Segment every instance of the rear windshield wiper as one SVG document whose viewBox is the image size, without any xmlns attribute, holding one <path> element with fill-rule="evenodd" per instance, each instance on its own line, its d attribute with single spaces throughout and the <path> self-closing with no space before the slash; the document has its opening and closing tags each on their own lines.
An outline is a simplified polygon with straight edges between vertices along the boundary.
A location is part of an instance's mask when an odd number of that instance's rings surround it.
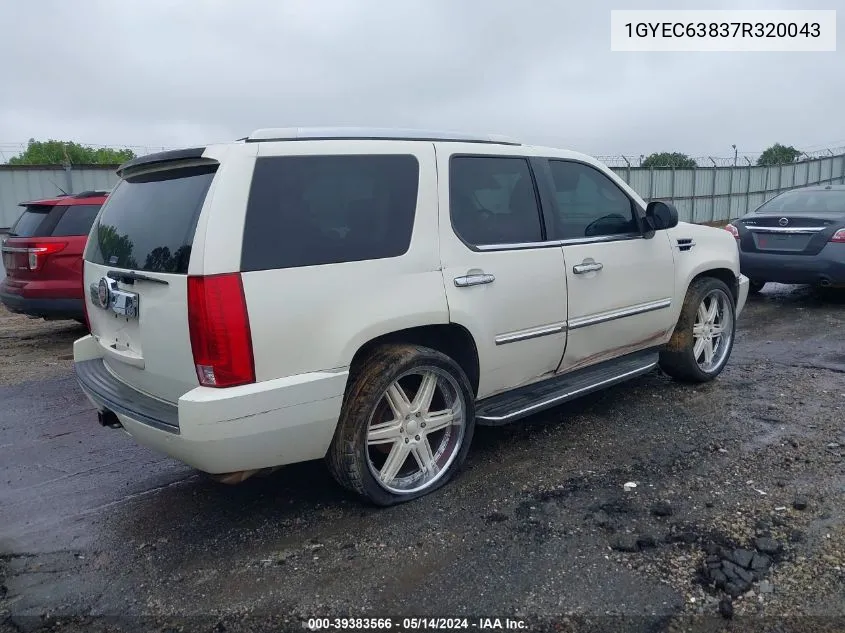
<svg viewBox="0 0 845 633">
<path fill-rule="evenodd" d="M 128 284 L 134 284 L 135 281 L 147 281 L 166 285 L 170 285 L 168 281 L 132 271 L 121 272 L 117 271 L 110 271 L 106 274 L 108 278 Z"/>
</svg>

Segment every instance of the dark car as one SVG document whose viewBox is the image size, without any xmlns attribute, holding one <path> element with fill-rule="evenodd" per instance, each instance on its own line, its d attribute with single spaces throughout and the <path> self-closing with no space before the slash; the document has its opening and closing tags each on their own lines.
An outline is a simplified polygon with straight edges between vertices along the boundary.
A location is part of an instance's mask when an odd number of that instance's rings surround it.
<svg viewBox="0 0 845 633">
<path fill-rule="evenodd" d="M 825 287 L 845 285 L 845 184 L 807 187 L 786 191 L 769 200 L 752 212 L 732 222 L 725 227 L 736 237 L 739 249 L 741 272 L 751 280 L 750 292 L 759 292 L 767 282 L 820 285 Z"/>
<path fill-rule="evenodd" d="M 7 276 L 0 283 L 0 301 L 9 311 L 47 319 L 72 319 L 85 323 L 84 305 L 82 299 L 82 254 L 93 222 L 108 193 L 104 191 L 88 191 L 82 193 L 20 203 L 25 209 L 0 247 Z"/>
</svg>

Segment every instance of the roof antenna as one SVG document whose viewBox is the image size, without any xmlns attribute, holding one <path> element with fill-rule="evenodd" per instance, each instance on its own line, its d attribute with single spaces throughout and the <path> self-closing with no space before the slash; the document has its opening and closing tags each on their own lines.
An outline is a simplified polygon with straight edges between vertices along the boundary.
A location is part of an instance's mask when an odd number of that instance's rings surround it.
<svg viewBox="0 0 845 633">
<path fill-rule="evenodd" d="M 65 196 L 70 195 L 66 192 L 60 187 L 51 179 L 50 178 L 50 182 Z"/>
</svg>

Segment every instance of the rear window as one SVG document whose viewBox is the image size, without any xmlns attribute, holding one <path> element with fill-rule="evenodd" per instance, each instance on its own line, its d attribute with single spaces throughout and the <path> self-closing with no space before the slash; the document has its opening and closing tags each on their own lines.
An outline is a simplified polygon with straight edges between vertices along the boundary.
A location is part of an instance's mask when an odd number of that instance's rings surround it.
<svg viewBox="0 0 845 633">
<path fill-rule="evenodd" d="M 109 196 L 97 221 L 87 246 L 85 258 L 89 261 L 119 268 L 165 273 L 186 274 L 198 218 L 217 167 L 215 164 L 157 171 L 130 177 L 120 181 Z"/>
<path fill-rule="evenodd" d="M 9 232 L 10 237 L 44 237 L 45 234 L 43 225 L 47 225 L 46 221 L 50 213 L 55 208 L 51 205 L 28 205 Z"/>
<path fill-rule="evenodd" d="M 293 156 L 260 158 L 256 161 L 246 215 L 241 270 L 250 271 L 297 267 L 395 257 L 404 254 L 409 249 L 416 207 L 419 167 L 416 157 L 409 155 L 347 155 L 343 156 Z"/>
<path fill-rule="evenodd" d="M 68 205 L 61 216 L 51 234 L 56 237 L 67 236 L 87 236 L 101 206 L 100 204 L 87 204 L 85 205 Z"/>
<path fill-rule="evenodd" d="M 794 213 L 835 212 L 845 212 L 845 191 L 841 190 L 797 190 L 784 193 L 772 199 L 757 209 L 756 213 Z"/>
</svg>

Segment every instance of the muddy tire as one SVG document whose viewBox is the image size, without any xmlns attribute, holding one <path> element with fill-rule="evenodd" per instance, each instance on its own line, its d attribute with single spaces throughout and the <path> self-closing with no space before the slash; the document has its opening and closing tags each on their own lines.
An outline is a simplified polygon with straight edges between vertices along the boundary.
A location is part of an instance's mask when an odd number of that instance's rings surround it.
<svg viewBox="0 0 845 633">
<path fill-rule="evenodd" d="M 452 478 L 464 462 L 472 440 L 475 421 L 474 400 L 469 382 L 464 372 L 456 362 L 438 351 L 417 345 L 387 345 L 375 350 L 351 375 L 337 428 L 327 456 L 328 467 L 336 480 L 345 487 L 377 505 L 386 506 L 415 499 L 440 488 Z"/>
<path fill-rule="evenodd" d="M 660 353 L 659 366 L 668 375 L 679 381 L 698 383 L 710 381 L 720 374 L 730 357 L 735 336 L 735 300 L 725 283 L 712 277 L 703 277 L 694 281 L 688 289 L 675 330 L 665 349 Z"/>
<path fill-rule="evenodd" d="M 755 280 L 749 280 L 749 294 L 754 295 L 759 294 L 767 283 L 768 282 Z"/>
</svg>

